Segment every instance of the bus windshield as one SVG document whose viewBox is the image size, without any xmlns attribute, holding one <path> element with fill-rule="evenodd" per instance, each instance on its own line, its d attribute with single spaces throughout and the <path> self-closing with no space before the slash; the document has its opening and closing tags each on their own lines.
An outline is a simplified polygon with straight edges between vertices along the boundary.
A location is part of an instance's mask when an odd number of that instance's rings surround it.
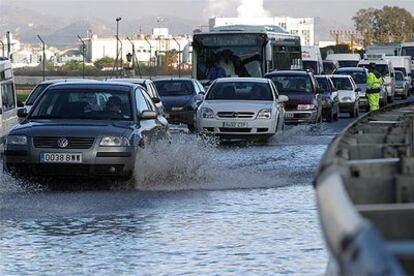
<svg viewBox="0 0 414 276">
<path fill-rule="evenodd" d="M 265 42 L 265 38 L 258 34 L 215 34 L 213 35 L 200 35 L 194 37 L 193 45 L 196 52 L 197 68 L 197 79 L 207 80 L 208 79 L 213 80 L 219 77 L 261 77 L 263 73 L 262 69 L 263 57 L 262 53 Z M 220 75 L 212 74 L 212 71 L 221 72 Z"/>
</svg>

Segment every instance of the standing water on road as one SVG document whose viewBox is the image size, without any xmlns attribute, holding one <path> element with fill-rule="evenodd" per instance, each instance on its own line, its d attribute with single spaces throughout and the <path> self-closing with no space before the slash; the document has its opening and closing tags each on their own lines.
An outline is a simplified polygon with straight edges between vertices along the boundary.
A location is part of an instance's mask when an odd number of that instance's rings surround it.
<svg viewBox="0 0 414 276">
<path fill-rule="evenodd" d="M 286 130 L 284 134 L 276 137 L 266 145 L 217 145 L 207 144 L 190 135 L 175 134 L 172 142 L 146 148 L 141 152 L 136 169 L 136 181 L 128 184 L 118 184 L 105 189 L 95 188 L 59 191 L 21 183 L 5 175 L 1 175 L 0 199 L 0 274 L 43 273 L 88 274 L 114 273 L 165 274 L 224 274 L 323 273 L 326 266 L 327 259 L 319 227 L 313 188 L 311 182 L 320 158 L 333 135 L 332 130 L 305 126 L 297 126 Z M 83 183 L 72 183 L 79 187 Z"/>
</svg>

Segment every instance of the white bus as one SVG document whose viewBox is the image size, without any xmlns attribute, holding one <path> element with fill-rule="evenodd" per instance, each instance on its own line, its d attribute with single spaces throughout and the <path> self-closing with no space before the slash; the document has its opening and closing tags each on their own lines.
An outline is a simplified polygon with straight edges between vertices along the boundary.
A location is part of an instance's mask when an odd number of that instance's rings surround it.
<svg viewBox="0 0 414 276">
<path fill-rule="evenodd" d="M 12 68 L 11 63 L 8 59 L 0 58 L 0 95 L 1 93 L 0 102 L 0 141 L 3 143 L 6 136 L 9 133 L 10 129 L 16 125 L 18 121 L 17 112 L 17 99 L 15 86 Z"/>
<path fill-rule="evenodd" d="M 217 27 L 208 32 L 203 32 L 195 33 L 193 37 L 193 78 L 203 82 L 209 82 L 209 72 L 214 66 L 218 66 L 224 69 L 225 77 L 262 77 L 267 73 L 274 70 L 289 70 L 294 65 L 299 63 L 301 59 L 301 45 L 299 36 L 289 34 L 283 29 L 277 26 L 255 26 L 235 25 L 229 26 Z"/>
</svg>

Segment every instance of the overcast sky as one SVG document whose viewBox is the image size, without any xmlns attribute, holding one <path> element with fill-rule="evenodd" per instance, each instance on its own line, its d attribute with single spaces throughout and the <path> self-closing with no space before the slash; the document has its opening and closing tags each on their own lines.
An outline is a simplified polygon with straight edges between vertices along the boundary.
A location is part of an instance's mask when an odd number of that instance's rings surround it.
<svg viewBox="0 0 414 276">
<path fill-rule="evenodd" d="M 1 5 L 8 5 L 28 8 L 66 18 L 83 17 L 100 18 L 114 18 L 117 16 L 122 16 L 123 20 L 134 19 L 151 16 L 158 16 L 167 15 L 185 18 L 201 22 L 207 23 L 207 18 L 214 15 L 219 16 L 235 16 L 240 2 L 245 2 L 260 3 L 262 0 L 144 0 L 0 0 L 0 17 L 1 15 Z M 393 5 L 404 7 L 414 14 L 414 0 L 389 0 L 387 1 L 375 0 L 268 0 L 264 0 L 264 9 L 271 15 L 278 16 L 282 15 L 297 16 L 313 16 L 339 23 L 340 24 L 351 24 L 351 19 L 358 9 L 370 7 L 381 7 L 385 5 Z"/>
</svg>

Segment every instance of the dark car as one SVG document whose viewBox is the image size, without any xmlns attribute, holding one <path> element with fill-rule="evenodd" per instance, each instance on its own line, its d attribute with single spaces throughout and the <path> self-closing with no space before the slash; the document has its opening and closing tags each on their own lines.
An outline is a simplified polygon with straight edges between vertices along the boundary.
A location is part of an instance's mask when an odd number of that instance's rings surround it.
<svg viewBox="0 0 414 276">
<path fill-rule="evenodd" d="M 322 100 L 320 96 L 320 89 L 317 81 L 313 73 L 304 71 L 277 71 L 266 74 L 265 77 L 273 81 L 278 90 L 279 94 L 285 95 L 289 97 L 289 101 L 285 105 L 285 122 L 298 123 L 304 122 L 307 123 L 317 123 L 322 121 Z"/>
<path fill-rule="evenodd" d="M 172 124 L 186 124 L 191 132 L 195 131 L 195 115 L 198 104 L 196 97 L 199 94 L 204 94 L 205 92 L 204 88 L 197 80 L 185 78 L 174 78 L 170 79 L 165 79 L 155 80 L 154 83 L 159 93 L 164 106 L 167 119 Z"/>
<path fill-rule="evenodd" d="M 49 86 L 39 97 L 28 115 L 21 109 L 18 117 L 24 117 L 23 121 L 12 129 L 6 140 L 4 155 L 4 168 L 11 172 L 24 172 L 30 175 L 102 177 L 113 177 L 127 180 L 133 176 L 138 151 L 146 142 L 161 137 L 168 137 L 168 128 L 159 122 L 156 110 L 148 95 L 137 85 L 128 84 L 97 82 L 61 83 Z"/>
<path fill-rule="evenodd" d="M 322 100 L 323 116 L 326 120 L 330 122 L 338 120 L 340 112 L 339 106 L 339 102 L 338 91 L 333 84 L 333 83 L 329 76 L 324 75 L 316 76 L 319 86 L 322 92 L 321 96 Z"/>
<path fill-rule="evenodd" d="M 128 79 L 111 79 L 107 81 L 111 82 L 115 82 L 130 83 L 139 85 L 143 87 L 152 99 L 160 115 L 165 115 L 164 108 L 164 107 L 160 99 L 160 96 L 152 80 L 146 79 L 139 79 L 132 78 Z"/>
</svg>

